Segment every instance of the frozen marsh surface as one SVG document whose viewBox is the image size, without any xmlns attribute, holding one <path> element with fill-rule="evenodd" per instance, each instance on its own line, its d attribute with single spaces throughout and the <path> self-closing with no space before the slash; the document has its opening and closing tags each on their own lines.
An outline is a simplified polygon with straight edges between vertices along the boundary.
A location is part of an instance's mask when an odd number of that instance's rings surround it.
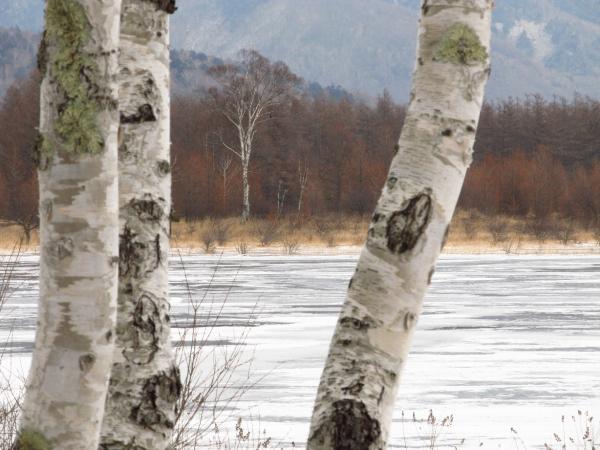
<svg viewBox="0 0 600 450">
<path fill-rule="evenodd" d="M 417 330 L 399 396 L 390 447 L 407 448 L 424 448 L 425 431 L 420 432 L 411 420 L 402 425 L 402 410 L 409 417 L 426 418 L 430 407 L 438 417 L 454 414 L 454 426 L 442 434 L 443 445 L 458 445 L 464 437 L 463 448 L 525 448 L 516 444 L 510 428 L 515 428 L 528 448 L 541 448 L 557 432 L 562 435 L 561 415 L 567 415 L 567 432 L 571 415 L 582 409 L 600 415 L 600 256 L 550 256 L 446 255 L 441 258 Z M 191 255 L 171 259 L 171 270 L 174 323 L 184 323 L 189 306 L 183 266 L 193 295 L 200 298 L 209 289 L 203 308 L 217 310 L 226 300 L 209 344 L 225 349 L 238 339 L 251 314 L 256 316 L 246 341 L 246 357 L 253 357 L 252 376 L 258 382 L 229 413 L 232 423 L 238 416 L 271 436 L 276 448 L 304 447 L 314 395 L 339 308 L 357 256 L 245 256 Z M 16 290 L 0 318 L 2 337 L 9 342 L 2 366 L 14 374 L 27 373 L 36 320 L 37 256 L 28 254 L 21 259 L 16 279 Z"/>
</svg>

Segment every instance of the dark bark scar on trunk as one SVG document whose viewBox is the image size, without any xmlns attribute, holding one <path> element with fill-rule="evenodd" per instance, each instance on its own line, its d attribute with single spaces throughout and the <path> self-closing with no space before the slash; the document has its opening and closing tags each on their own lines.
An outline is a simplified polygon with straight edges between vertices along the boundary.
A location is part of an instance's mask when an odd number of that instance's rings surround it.
<svg viewBox="0 0 600 450">
<path fill-rule="evenodd" d="M 159 337 L 162 331 L 160 312 L 157 302 L 149 293 L 143 293 L 137 301 L 133 315 L 133 321 L 130 323 L 125 332 L 128 336 L 127 340 L 131 341 L 132 345 L 130 349 L 124 349 L 123 356 L 129 361 L 135 364 L 147 364 L 151 362 L 159 348 Z"/>
<path fill-rule="evenodd" d="M 344 394 L 349 394 L 355 396 L 359 394 L 362 390 L 364 387 L 364 376 L 362 376 L 357 380 L 356 380 L 347 386 L 342 388 L 341 389 Z"/>
<path fill-rule="evenodd" d="M 407 312 L 404 317 L 404 318 L 403 324 L 405 331 L 409 331 L 412 327 L 414 324 L 416 320 L 416 316 L 412 313 L 411 312 Z"/>
<path fill-rule="evenodd" d="M 169 14 L 173 14 L 177 9 L 176 2 L 176 0 L 146 0 L 156 5 L 157 10 L 161 10 Z"/>
<path fill-rule="evenodd" d="M 126 115 L 121 112 L 120 119 L 120 124 L 138 124 L 146 122 L 155 122 L 157 119 L 154 113 L 152 106 L 149 104 L 144 104 L 139 106 L 137 112 L 130 115 Z"/>
<path fill-rule="evenodd" d="M 160 252 L 160 248 L 156 246 L 156 241 L 153 240 L 148 243 L 139 241 L 136 234 L 129 226 L 125 226 L 123 232 L 120 236 L 119 253 L 119 273 L 120 277 L 128 276 L 134 279 L 138 279 L 155 270 L 160 264 L 161 257 Z"/>
<path fill-rule="evenodd" d="M 130 206 L 134 211 L 138 217 L 142 221 L 150 221 L 155 222 L 161 220 L 164 216 L 165 213 L 159 202 L 153 200 L 143 199 L 131 199 Z"/>
<path fill-rule="evenodd" d="M 371 326 L 368 320 L 362 320 L 357 318 L 351 317 L 342 317 L 339 324 L 343 327 L 347 327 L 352 328 L 356 330 L 368 330 Z"/>
<path fill-rule="evenodd" d="M 433 276 L 435 272 L 435 267 L 432 267 L 429 272 L 428 275 L 428 285 L 430 285 L 432 281 Z"/>
<path fill-rule="evenodd" d="M 392 214 L 388 221 L 386 233 L 388 249 L 396 254 L 402 254 L 414 249 L 430 221 L 432 213 L 432 201 L 430 189 L 417 195 L 409 200 L 403 209 Z"/>
<path fill-rule="evenodd" d="M 174 406 L 181 393 L 182 387 L 180 379 L 179 371 L 176 367 L 172 367 L 168 372 L 162 372 L 147 379 L 144 384 L 142 401 L 131 410 L 131 417 L 135 422 L 144 427 L 155 431 L 157 428 L 170 429 L 174 428 L 173 416 L 174 414 Z"/>
</svg>

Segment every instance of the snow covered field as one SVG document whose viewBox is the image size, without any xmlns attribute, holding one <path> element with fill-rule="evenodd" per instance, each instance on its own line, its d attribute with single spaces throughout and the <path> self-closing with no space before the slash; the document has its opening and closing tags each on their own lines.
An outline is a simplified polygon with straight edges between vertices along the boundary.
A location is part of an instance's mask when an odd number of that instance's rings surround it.
<svg viewBox="0 0 600 450">
<path fill-rule="evenodd" d="M 416 335 L 401 388 L 391 443 L 393 448 L 419 446 L 419 438 L 428 435 L 412 423 L 412 412 L 424 419 L 431 407 L 437 417 L 454 414 L 454 426 L 442 435 L 441 441 L 452 446 L 465 438 L 463 448 L 519 448 L 510 427 L 515 428 L 528 448 L 538 448 L 551 441 L 554 431 L 562 435 L 561 415 L 567 415 L 567 432 L 571 415 L 580 410 L 600 413 L 600 256 L 550 256 L 446 255 L 441 258 Z M 194 255 L 172 258 L 173 322 L 184 320 L 188 301 L 183 266 L 193 294 L 199 298 L 210 287 L 205 308 L 212 302 L 217 309 L 226 297 L 224 308 L 210 341 L 219 346 L 238 338 L 250 314 L 257 316 L 246 343 L 248 357 L 253 356 L 252 377 L 259 382 L 229 414 L 259 424 L 272 438 L 276 448 L 301 447 L 305 441 L 314 395 L 340 305 L 357 256 L 216 256 Z M 16 279 L 17 290 L 0 318 L 2 336 L 11 340 L 2 366 L 16 373 L 26 373 L 34 333 L 37 289 L 37 256 L 23 256 Z M 402 409 L 410 420 L 402 426 Z"/>
</svg>

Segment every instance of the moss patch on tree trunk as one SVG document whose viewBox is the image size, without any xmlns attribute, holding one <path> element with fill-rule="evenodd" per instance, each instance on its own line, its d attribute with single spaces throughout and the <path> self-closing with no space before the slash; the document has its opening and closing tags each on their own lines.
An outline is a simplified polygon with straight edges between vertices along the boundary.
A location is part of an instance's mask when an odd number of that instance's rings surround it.
<svg viewBox="0 0 600 450">
<path fill-rule="evenodd" d="M 487 62 L 488 54 L 487 49 L 483 46 L 476 32 L 468 25 L 461 23 L 456 23 L 448 28 L 441 40 L 438 48 L 435 54 L 435 60 L 457 64 L 467 65 Z"/>
<path fill-rule="evenodd" d="M 43 434 L 38 431 L 34 430 L 30 428 L 23 428 L 19 433 L 16 441 L 13 446 L 13 450 L 51 450 L 51 446 Z"/>
<path fill-rule="evenodd" d="M 97 66 L 85 47 L 90 38 L 90 25 L 83 6 L 77 0 L 48 0 L 46 10 L 46 28 L 44 38 L 47 49 L 47 74 L 56 84 L 58 92 L 62 99 L 58 107 L 58 116 L 54 124 L 55 136 L 60 139 L 63 148 L 68 154 L 97 154 L 104 149 L 103 139 L 97 123 L 98 105 L 92 94 L 97 88 L 94 81 L 98 76 Z"/>
</svg>

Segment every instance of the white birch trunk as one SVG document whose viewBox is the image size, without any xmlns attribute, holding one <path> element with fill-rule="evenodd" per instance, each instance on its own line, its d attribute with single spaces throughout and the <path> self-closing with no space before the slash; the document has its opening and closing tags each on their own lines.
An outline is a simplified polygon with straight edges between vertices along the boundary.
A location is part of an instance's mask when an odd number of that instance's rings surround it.
<svg viewBox="0 0 600 450">
<path fill-rule="evenodd" d="M 472 150 L 486 83 L 489 76 L 489 49 L 492 0 L 423 0 L 419 31 L 418 52 L 410 103 L 397 154 L 392 162 L 387 182 L 380 197 L 356 271 L 351 281 L 331 345 L 316 401 L 308 444 L 309 450 L 373 450 L 386 448 L 393 409 L 402 369 L 408 354 L 411 337 L 422 308 L 422 302 L 444 242 L 466 171 L 472 159 Z"/>
<path fill-rule="evenodd" d="M 120 53 L 119 60 L 120 108 L 119 173 L 120 237 L 119 283 L 116 346 L 100 446 L 103 450 L 131 449 L 142 450 L 162 450 L 168 447 L 174 425 L 176 403 L 181 389 L 178 370 L 174 364 L 174 355 L 170 340 L 168 279 L 169 233 L 169 213 L 171 209 L 170 142 L 169 14 L 175 11 L 174 1 L 122 0 Z"/>
<path fill-rule="evenodd" d="M 250 190 L 248 172 L 249 174 L 249 158 L 242 158 L 242 174 L 243 194 L 242 217 L 242 221 L 245 222 L 249 219 L 250 215 Z"/>
<path fill-rule="evenodd" d="M 304 165 L 300 163 L 298 168 L 299 186 L 300 188 L 298 201 L 297 214 L 299 218 L 301 211 L 304 191 L 307 185 L 309 172 L 308 164 L 305 160 Z"/>
<path fill-rule="evenodd" d="M 23 408 L 19 434 L 14 449 L 93 450 L 97 448 L 113 354 L 117 288 L 118 230 L 117 141 L 118 122 L 117 99 L 117 52 L 118 48 L 120 0 L 47 0 L 45 34 L 40 48 L 39 65 L 44 76 L 41 91 L 40 133 L 36 149 L 39 169 L 40 204 L 40 296 L 36 338 Z"/>
</svg>

